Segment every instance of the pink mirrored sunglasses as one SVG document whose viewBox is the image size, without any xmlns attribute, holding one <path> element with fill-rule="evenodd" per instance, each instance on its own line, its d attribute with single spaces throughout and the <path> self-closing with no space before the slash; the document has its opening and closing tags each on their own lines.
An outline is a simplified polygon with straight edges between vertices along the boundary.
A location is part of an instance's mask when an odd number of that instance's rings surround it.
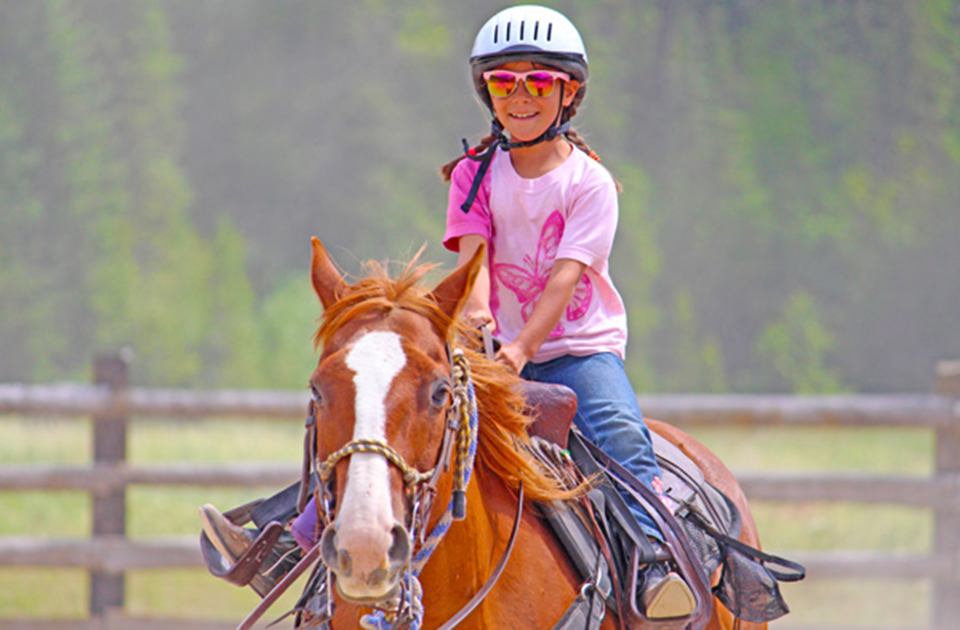
<svg viewBox="0 0 960 630">
<path fill-rule="evenodd" d="M 513 94 L 522 81 L 528 93 L 535 97 L 547 97 L 551 95 L 558 79 L 566 82 L 570 82 L 570 77 L 567 73 L 551 70 L 538 69 L 525 72 L 517 72 L 506 70 L 493 70 L 484 72 L 482 76 L 492 97 L 505 98 Z"/>
</svg>

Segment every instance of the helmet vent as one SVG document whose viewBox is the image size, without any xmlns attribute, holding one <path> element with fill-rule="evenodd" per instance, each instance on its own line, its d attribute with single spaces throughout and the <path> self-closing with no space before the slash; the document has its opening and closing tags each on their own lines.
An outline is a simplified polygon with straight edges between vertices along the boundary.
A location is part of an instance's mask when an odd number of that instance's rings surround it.
<svg viewBox="0 0 960 630">
<path fill-rule="evenodd" d="M 488 105 L 490 96 L 482 77 L 483 73 L 504 63 L 504 59 L 540 60 L 549 65 L 548 60 L 555 60 L 563 70 L 583 84 L 588 74 L 588 62 L 585 47 L 576 26 L 560 13 L 548 7 L 524 4 L 507 8 L 497 13 L 486 22 L 477 34 L 470 57 L 471 75 L 477 87 L 478 96 Z"/>
</svg>

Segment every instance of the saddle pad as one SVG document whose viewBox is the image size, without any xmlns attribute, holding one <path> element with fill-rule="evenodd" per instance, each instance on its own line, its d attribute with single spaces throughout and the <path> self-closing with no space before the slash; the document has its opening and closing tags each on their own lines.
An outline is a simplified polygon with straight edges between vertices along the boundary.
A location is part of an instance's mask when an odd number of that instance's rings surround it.
<svg viewBox="0 0 960 630">
<path fill-rule="evenodd" d="M 699 488 L 703 487 L 705 480 L 704 474 L 696 464 L 679 448 L 655 432 L 651 430 L 650 433 L 654 450 L 663 474 L 664 493 L 682 505 L 690 501 Z"/>
<path fill-rule="evenodd" d="M 722 493 L 706 481 L 704 474 L 697 464 L 690 459 L 682 450 L 655 432 L 651 431 L 654 450 L 661 468 L 664 494 L 676 502 L 674 515 L 683 518 L 689 511 L 695 511 L 699 517 L 716 530 L 734 538 L 740 534 L 741 519 L 735 505 Z"/>
</svg>

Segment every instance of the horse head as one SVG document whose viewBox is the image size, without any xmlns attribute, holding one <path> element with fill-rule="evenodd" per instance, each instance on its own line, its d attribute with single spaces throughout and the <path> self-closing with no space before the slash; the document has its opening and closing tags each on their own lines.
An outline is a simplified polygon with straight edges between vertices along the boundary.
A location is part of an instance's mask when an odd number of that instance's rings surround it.
<svg viewBox="0 0 960 630">
<path fill-rule="evenodd" d="M 323 493 L 321 551 L 323 562 L 333 574 L 339 595 L 358 604 L 375 605 L 397 597 L 401 578 L 411 561 L 413 531 L 424 518 L 423 510 L 436 491 L 437 473 L 447 465 L 448 416 L 454 403 L 450 346 L 460 311 L 471 290 L 483 257 L 482 247 L 470 262 L 446 276 L 431 292 L 420 288 L 417 282 L 430 267 L 409 265 L 399 279 L 389 280 L 384 273 L 349 284 L 335 266 L 320 241 L 313 239 L 312 283 L 325 311 L 316 340 L 323 348 L 310 382 L 316 415 L 316 455 Z"/>
</svg>

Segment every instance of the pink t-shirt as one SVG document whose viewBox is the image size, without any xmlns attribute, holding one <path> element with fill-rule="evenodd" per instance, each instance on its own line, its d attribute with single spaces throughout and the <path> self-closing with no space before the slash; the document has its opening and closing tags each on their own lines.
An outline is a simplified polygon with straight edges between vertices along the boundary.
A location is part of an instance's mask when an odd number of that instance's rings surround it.
<svg viewBox="0 0 960 630">
<path fill-rule="evenodd" d="M 609 276 L 608 261 L 618 221 L 617 187 L 604 167 L 576 148 L 562 165 L 543 176 L 533 179 L 522 179 L 514 170 L 508 153 L 498 150 L 472 207 L 466 215 L 460 208 L 467 196 L 480 163 L 469 160 L 462 160 L 452 172 L 444 246 L 453 251 L 459 251 L 459 237 L 470 234 L 482 235 L 488 241 L 491 278 L 491 308 L 498 327 L 495 334 L 508 342 L 518 335 L 544 290 L 554 262 L 559 257 L 583 262 L 587 267 L 561 320 L 533 358 L 538 363 L 569 354 L 580 356 L 609 351 L 623 358 L 627 339 L 626 315 L 623 303 Z"/>
</svg>

